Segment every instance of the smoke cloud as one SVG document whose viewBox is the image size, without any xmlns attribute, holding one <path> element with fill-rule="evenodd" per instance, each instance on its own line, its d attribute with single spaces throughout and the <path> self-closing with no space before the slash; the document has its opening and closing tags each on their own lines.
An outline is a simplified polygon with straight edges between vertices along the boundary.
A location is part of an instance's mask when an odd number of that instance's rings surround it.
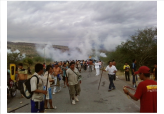
<svg viewBox="0 0 164 114">
<path fill-rule="evenodd" d="M 105 53 L 100 53 L 100 56 L 103 57 L 107 57 Z"/>
<path fill-rule="evenodd" d="M 11 49 L 7 49 L 7 53 L 11 54 L 12 53 L 20 53 L 20 52 L 17 48 L 16 50 L 12 52 Z M 26 54 L 24 53 L 22 55 L 24 59 L 26 56 Z M 18 58 L 20 56 L 19 54 Z"/>
<path fill-rule="evenodd" d="M 99 49 L 100 51 L 100 46 L 105 42 L 100 42 L 100 40 L 97 34 L 93 34 L 89 32 L 84 37 L 76 36 L 78 37 L 73 40 L 74 41 L 70 41 L 70 43 L 68 47 L 69 49 L 70 50 L 66 52 L 62 52 L 62 51 L 58 49 L 54 49 L 52 43 L 50 43 L 50 42 L 45 45 L 36 45 L 36 50 L 39 54 L 41 56 L 46 58 L 50 58 L 54 61 L 58 61 L 73 60 L 84 60 L 89 59 L 89 55 L 90 56 L 95 59 L 98 60 L 100 56 L 105 56 L 105 54 L 100 54 Z M 80 44 L 79 42 L 80 40 Z"/>
</svg>

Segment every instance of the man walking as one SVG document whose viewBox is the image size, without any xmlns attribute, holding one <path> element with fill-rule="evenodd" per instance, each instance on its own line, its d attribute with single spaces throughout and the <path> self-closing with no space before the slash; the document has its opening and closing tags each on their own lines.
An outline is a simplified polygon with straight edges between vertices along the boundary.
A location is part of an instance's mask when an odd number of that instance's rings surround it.
<svg viewBox="0 0 164 114">
<path fill-rule="evenodd" d="M 138 101 L 140 98 L 140 113 L 157 113 L 157 82 L 153 80 L 150 79 L 150 69 L 146 66 L 141 66 L 137 72 L 135 72 L 135 74 L 139 74 L 140 79 L 143 80 L 143 81 L 139 83 L 135 93 L 134 95 L 129 92 L 126 88 L 123 88 L 124 93 L 128 95 L 133 99 L 136 101 Z"/>
<path fill-rule="evenodd" d="M 75 101 L 79 102 L 78 101 L 80 100 L 76 97 L 79 95 L 80 95 L 81 88 L 80 90 L 81 79 L 80 81 L 79 79 L 79 75 L 80 75 L 77 68 L 75 68 L 75 63 L 73 62 L 70 63 L 70 67 L 66 72 L 67 76 L 66 81 L 68 88 L 69 86 L 70 95 L 72 102 L 72 104 L 76 104 Z"/>
<path fill-rule="evenodd" d="M 116 68 L 111 61 L 109 61 L 109 65 L 107 66 L 105 70 L 102 71 L 108 71 L 108 75 L 109 79 L 110 82 L 108 91 L 111 91 L 113 87 L 114 90 L 115 88 L 115 86 L 113 82 L 115 74 L 117 70 Z"/>
<path fill-rule="evenodd" d="M 38 63 L 38 64 L 35 65 L 35 71 L 34 75 L 38 76 L 37 77 L 36 79 L 36 77 L 32 77 L 30 80 L 31 88 L 31 90 L 33 93 L 31 101 L 31 112 L 34 113 L 38 113 L 36 112 L 43 113 L 44 111 L 44 101 L 43 94 L 45 95 L 48 93 L 46 92 L 48 91 L 44 90 L 43 89 L 44 84 L 42 78 L 41 80 L 41 76 L 43 73 L 44 72 L 43 65 Z M 39 83 L 37 85 L 37 78 L 39 79 Z"/>
<path fill-rule="evenodd" d="M 130 81 L 129 72 L 130 67 L 127 63 L 126 61 L 125 64 L 123 67 L 124 71 L 125 71 L 125 75 L 126 81 Z"/>
</svg>

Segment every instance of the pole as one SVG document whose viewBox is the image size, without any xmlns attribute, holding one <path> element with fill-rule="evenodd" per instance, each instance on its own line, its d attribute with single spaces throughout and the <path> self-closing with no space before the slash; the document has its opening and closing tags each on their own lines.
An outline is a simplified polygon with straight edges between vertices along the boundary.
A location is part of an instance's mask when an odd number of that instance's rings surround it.
<svg viewBox="0 0 164 114">
<path fill-rule="evenodd" d="M 99 90 L 100 85 L 102 77 L 104 66 L 103 68 L 103 64 L 101 65 L 102 67 L 102 71 L 99 84 L 98 89 Z M 102 61 L 102 63 L 103 63 L 103 62 Z"/>
</svg>

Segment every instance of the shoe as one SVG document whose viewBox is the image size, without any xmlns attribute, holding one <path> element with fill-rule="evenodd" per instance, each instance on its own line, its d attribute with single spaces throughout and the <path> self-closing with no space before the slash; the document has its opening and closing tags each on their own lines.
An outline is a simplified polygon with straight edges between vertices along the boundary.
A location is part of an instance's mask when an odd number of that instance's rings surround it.
<svg viewBox="0 0 164 114">
<path fill-rule="evenodd" d="M 76 95 L 75 97 L 75 101 L 79 102 L 77 101 L 79 101 Z"/>
<path fill-rule="evenodd" d="M 53 91 L 53 96 L 55 94 Z"/>
<path fill-rule="evenodd" d="M 112 90 L 110 89 L 107 91 L 110 92 Z"/>
<path fill-rule="evenodd" d="M 76 104 L 74 99 L 73 101 L 72 99 L 72 104 L 75 105 Z"/>
</svg>

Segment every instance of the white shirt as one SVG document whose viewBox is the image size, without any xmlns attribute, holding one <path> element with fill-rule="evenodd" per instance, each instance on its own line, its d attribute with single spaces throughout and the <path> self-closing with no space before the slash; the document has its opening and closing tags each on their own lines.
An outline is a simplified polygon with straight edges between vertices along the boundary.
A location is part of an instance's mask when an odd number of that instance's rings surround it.
<svg viewBox="0 0 164 114">
<path fill-rule="evenodd" d="M 40 75 L 39 75 L 36 73 L 32 74 L 35 75 L 39 78 L 39 82 L 37 86 L 37 78 L 36 77 L 32 77 L 30 81 L 31 87 L 31 91 L 35 91 L 36 89 L 41 90 L 43 90 L 43 85 L 44 85 Z M 38 93 L 34 92 L 32 96 L 32 100 L 35 101 L 39 101 L 37 102 L 43 101 L 43 94 L 42 93 Z M 37 89 L 37 87 L 38 87 L 38 88 Z"/>
<path fill-rule="evenodd" d="M 47 70 L 42 78 L 44 85 L 45 87 L 47 85 L 49 89 L 50 85 L 50 82 L 49 81 L 52 80 L 51 74 L 49 74 L 49 75 L 48 86 L 47 84 L 47 80 L 48 72 Z"/>
<path fill-rule="evenodd" d="M 113 75 L 115 74 L 114 71 L 117 71 L 116 67 L 112 65 L 110 68 L 109 65 L 108 65 L 105 70 L 108 71 L 108 74 Z"/>
<path fill-rule="evenodd" d="M 95 63 L 95 68 L 99 68 L 99 63 Z"/>
</svg>

